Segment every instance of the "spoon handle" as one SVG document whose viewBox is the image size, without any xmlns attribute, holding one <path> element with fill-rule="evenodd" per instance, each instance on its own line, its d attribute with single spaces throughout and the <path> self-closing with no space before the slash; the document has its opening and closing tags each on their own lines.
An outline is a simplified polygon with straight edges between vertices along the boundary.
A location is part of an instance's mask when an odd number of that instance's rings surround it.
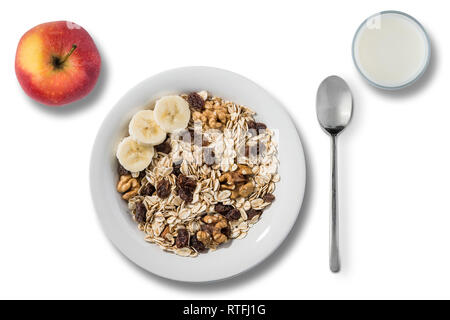
<svg viewBox="0 0 450 320">
<path fill-rule="evenodd" d="M 339 249 L 339 228 L 338 205 L 338 185 L 337 178 L 338 180 L 337 163 L 337 135 L 331 135 L 331 156 L 332 164 L 331 173 L 332 177 L 331 186 L 331 205 L 330 228 L 330 255 L 329 260 L 331 272 L 339 272 L 340 268 Z"/>
</svg>

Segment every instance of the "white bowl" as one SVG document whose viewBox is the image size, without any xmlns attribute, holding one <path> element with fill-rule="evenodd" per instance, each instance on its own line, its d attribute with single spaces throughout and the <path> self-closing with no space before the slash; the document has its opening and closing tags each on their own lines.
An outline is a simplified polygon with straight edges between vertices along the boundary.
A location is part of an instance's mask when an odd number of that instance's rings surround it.
<svg viewBox="0 0 450 320">
<path fill-rule="evenodd" d="M 94 204 L 104 230 L 115 246 L 133 262 L 148 271 L 162 277 L 179 281 L 198 282 L 212 281 L 232 277 L 257 265 L 274 252 L 287 236 L 294 224 L 300 211 L 304 194 L 306 177 L 305 160 L 302 145 L 294 124 L 282 105 L 265 90 L 253 82 L 235 73 L 210 67 L 186 67 L 160 73 L 140 83 L 123 97 L 108 114 L 99 131 L 92 151 L 90 171 L 91 192 Z M 118 143 L 126 134 L 128 122 L 133 114 L 161 96 L 172 93 L 206 90 L 214 95 L 248 106 L 257 112 L 256 119 L 267 124 L 269 128 L 275 129 L 279 139 L 280 180 L 275 191 L 276 200 L 263 214 L 260 221 L 249 230 L 247 237 L 241 240 L 233 240 L 229 246 L 192 258 L 182 257 L 162 251 L 159 247 L 144 240 L 144 233 L 138 230 L 128 211 L 127 206 L 114 188 L 118 178 L 115 151 Z"/>
</svg>

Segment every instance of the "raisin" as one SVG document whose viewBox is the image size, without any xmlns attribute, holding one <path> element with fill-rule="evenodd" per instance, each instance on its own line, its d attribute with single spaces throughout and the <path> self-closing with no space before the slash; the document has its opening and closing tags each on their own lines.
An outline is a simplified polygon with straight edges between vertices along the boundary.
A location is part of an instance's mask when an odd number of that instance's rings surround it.
<svg viewBox="0 0 450 320">
<path fill-rule="evenodd" d="M 234 209 L 232 205 L 230 205 L 216 204 L 214 210 L 218 213 L 225 216 L 226 215 L 232 210 Z"/>
<path fill-rule="evenodd" d="M 194 92 L 192 94 L 191 92 L 187 98 L 187 100 L 191 108 L 197 111 L 202 112 L 204 109 L 205 102 L 202 97 L 198 94 Z"/>
<path fill-rule="evenodd" d="M 182 174 L 180 174 L 177 178 L 178 193 L 181 199 L 188 203 L 193 201 L 193 193 L 196 189 L 197 183 L 194 179 L 188 177 Z"/>
<path fill-rule="evenodd" d="M 127 170 L 119 163 L 118 166 L 118 172 L 119 176 L 128 175 L 131 173 Z"/>
<path fill-rule="evenodd" d="M 263 123 L 258 123 L 254 121 L 248 121 L 247 126 L 248 124 L 248 130 L 249 130 L 251 135 L 253 136 L 258 134 L 262 132 L 260 131 L 267 129 L 267 126 Z"/>
<path fill-rule="evenodd" d="M 227 219 L 231 221 L 237 220 L 241 217 L 241 213 L 240 212 L 238 209 L 232 209 L 231 212 L 230 210 L 226 216 Z"/>
<path fill-rule="evenodd" d="M 262 211 L 260 210 L 251 209 L 247 211 L 246 212 L 249 220 L 250 220 L 255 216 L 257 215 L 261 215 L 262 213 Z"/>
<path fill-rule="evenodd" d="M 263 130 L 267 129 L 267 126 L 263 123 L 256 123 L 256 129 L 259 130 Z"/>
<path fill-rule="evenodd" d="M 205 251 L 205 246 L 202 242 L 198 240 L 196 235 L 192 235 L 190 239 L 190 243 L 191 247 L 195 249 L 196 251 L 200 253 Z"/>
<path fill-rule="evenodd" d="M 168 180 L 164 179 L 157 184 L 157 193 L 158 197 L 163 198 L 167 198 L 170 194 L 171 192 L 170 183 Z"/>
<path fill-rule="evenodd" d="M 180 172 L 181 167 L 181 163 L 179 164 L 173 164 L 173 169 L 172 173 L 176 176 L 180 175 L 181 171 Z"/>
<path fill-rule="evenodd" d="M 189 203 L 193 201 L 193 194 L 187 190 L 183 189 L 180 188 L 178 194 L 182 200 L 186 202 L 187 203 Z"/>
<path fill-rule="evenodd" d="M 178 232 L 176 239 L 176 244 L 177 248 L 182 248 L 188 246 L 189 242 L 189 234 L 187 230 L 185 229 L 179 229 Z"/>
<path fill-rule="evenodd" d="M 266 203 L 267 202 L 271 203 L 272 202 L 275 200 L 275 196 L 273 194 L 269 193 L 267 194 L 263 197 L 263 199 Z"/>
<path fill-rule="evenodd" d="M 146 175 L 146 171 L 144 170 L 142 171 L 140 171 L 139 174 L 138 179 L 143 179 Z"/>
<path fill-rule="evenodd" d="M 222 229 L 221 228 L 221 233 L 227 237 L 228 238 L 230 238 L 231 234 L 231 230 L 230 227 L 226 226 L 228 227 L 226 227 Z"/>
<path fill-rule="evenodd" d="M 143 187 L 142 188 L 140 194 L 143 196 L 152 196 L 156 189 L 155 188 L 152 184 L 148 183 Z"/>
<path fill-rule="evenodd" d="M 167 138 L 163 143 L 156 146 L 155 145 L 155 150 L 158 152 L 165 153 L 163 154 L 168 154 L 170 153 L 172 149 L 170 144 Z"/>
<path fill-rule="evenodd" d="M 145 223 L 146 221 L 146 216 L 147 210 L 145 206 L 142 202 L 137 202 L 136 205 L 135 214 L 135 218 L 138 223 Z"/>
<path fill-rule="evenodd" d="M 177 183 L 178 187 L 186 190 L 192 192 L 194 192 L 196 188 L 197 184 L 197 182 L 193 179 L 186 176 L 182 174 L 180 174 L 177 178 Z"/>
<path fill-rule="evenodd" d="M 248 129 L 257 129 L 257 126 L 255 121 L 248 121 L 247 126 L 248 124 Z"/>
</svg>

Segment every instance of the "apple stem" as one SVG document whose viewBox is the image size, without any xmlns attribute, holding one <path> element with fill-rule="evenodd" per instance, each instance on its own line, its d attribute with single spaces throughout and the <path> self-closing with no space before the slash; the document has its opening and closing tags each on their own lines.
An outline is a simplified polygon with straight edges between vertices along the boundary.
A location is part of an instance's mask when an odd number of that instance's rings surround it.
<svg viewBox="0 0 450 320">
<path fill-rule="evenodd" d="M 60 62 L 60 64 L 64 64 L 69 57 L 70 57 L 77 47 L 77 45 L 73 44 L 73 45 L 71 49 L 66 55 Z"/>
</svg>

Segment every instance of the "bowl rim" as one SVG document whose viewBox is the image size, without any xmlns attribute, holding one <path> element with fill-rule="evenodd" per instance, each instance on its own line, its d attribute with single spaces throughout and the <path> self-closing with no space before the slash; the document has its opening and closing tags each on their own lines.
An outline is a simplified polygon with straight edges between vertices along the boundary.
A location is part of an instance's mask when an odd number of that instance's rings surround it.
<svg viewBox="0 0 450 320">
<path fill-rule="evenodd" d="M 303 146 L 295 123 L 287 110 L 282 103 L 275 98 L 266 90 L 254 82 L 236 73 L 222 69 L 212 67 L 196 66 L 191 66 L 167 70 L 156 74 L 142 81 L 126 92 L 108 113 L 104 119 L 96 136 L 91 155 L 90 170 L 90 186 L 91 196 L 97 216 L 104 232 L 115 247 L 128 259 L 143 269 L 159 277 L 176 281 L 183 282 L 199 283 L 219 281 L 234 277 L 248 271 L 258 265 L 265 260 L 275 252 L 285 240 L 291 232 L 300 215 L 306 188 L 306 161 Z M 117 239 L 117 235 L 112 228 L 112 222 L 108 222 L 103 219 L 102 209 L 97 198 L 99 194 L 95 191 L 98 182 L 94 173 L 98 166 L 96 158 L 98 156 L 97 145 L 104 142 L 105 136 L 104 131 L 108 129 L 108 119 L 118 113 L 122 113 L 126 109 L 123 105 L 127 97 L 132 94 L 135 90 L 139 90 L 147 82 L 156 81 L 154 80 L 165 75 L 187 72 L 195 73 L 201 71 L 213 72 L 219 74 L 227 75 L 254 87 L 255 89 L 263 92 L 268 97 L 269 97 L 283 109 L 284 116 L 289 120 L 288 127 L 292 125 L 291 131 L 295 129 L 295 142 L 299 145 L 298 155 L 300 160 L 299 167 L 303 180 L 299 185 L 300 194 L 297 194 L 296 201 L 296 206 L 292 208 L 297 213 L 291 215 L 289 223 L 282 231 L 282 235 L 277 237 L 271 246 L 257 257 L 249 264 L 239 270 L 238 272 L 226 274 L 212 278 L 198 279 L 172 276 L 150 269 L 140 258 L 126 250 L 126 245 L 121 244 Z M 164 253 L 161 249 L 161 253 L 168 254 Z"/>
</svg>

